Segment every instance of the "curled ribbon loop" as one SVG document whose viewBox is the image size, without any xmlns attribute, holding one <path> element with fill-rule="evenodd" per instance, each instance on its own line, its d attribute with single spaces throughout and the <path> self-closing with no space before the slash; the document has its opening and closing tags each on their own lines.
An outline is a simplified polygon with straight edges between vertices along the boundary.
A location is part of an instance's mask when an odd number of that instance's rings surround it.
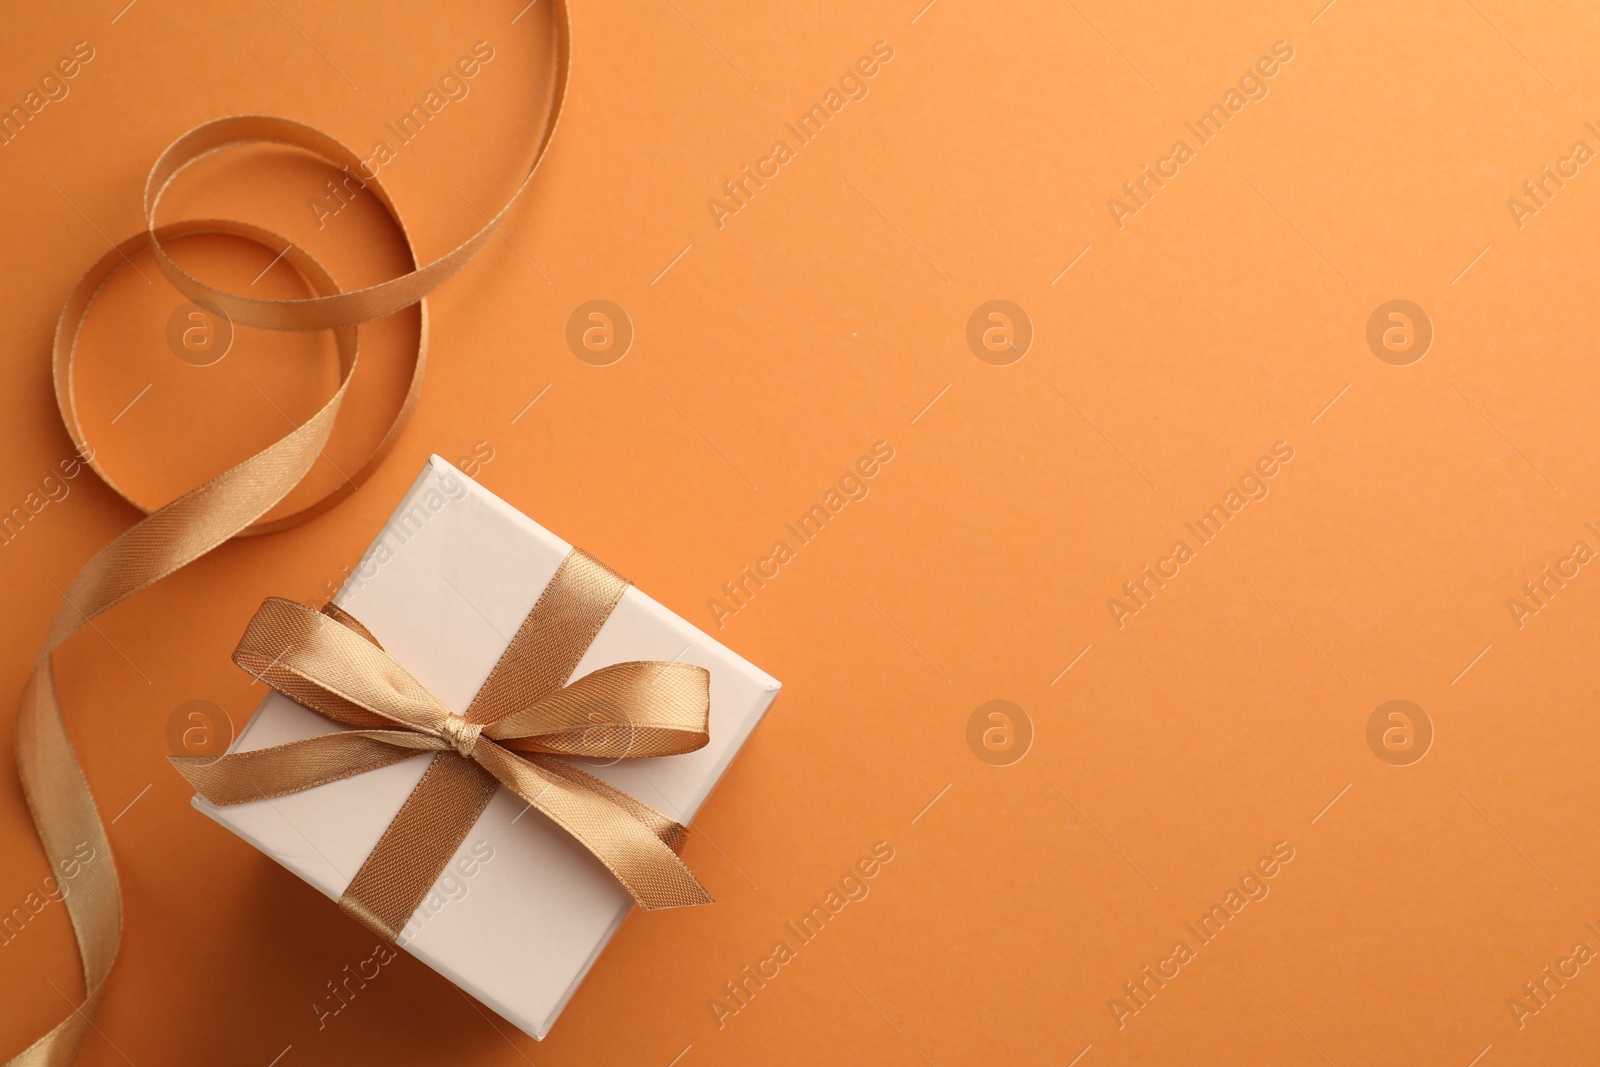
<svg viewBox="0 0 1600 1067">
<path fill-rule="evenodd" d="M 710 904 L 710 897 L 679 857 L 687 828 L 557 756 L 644 758 L 693 752 L 708 742 L 709 677 L 704 668 L 676 662 L 636 661 L 608 665 L 553 691 L 537 688 L 552 671 L 522 669 L 529 665 L 575 666 L 628 583 L 576 548 L 558 570 L 464 715 L 454 715 L 342 609 L 322 613 L 287 600 L 271 598 L 261 606 L 235 651 L 234 662 L 274 688 L 348 729 L 264 749 L 218 757 L 171 757 L 171 762 L 208 802 L 228 805 L 281 796 L 432 752 L 435 760 L 346 891 L 340 905 L 383 937 L 395 940 L 466 835 L 498 783 L 566 830 L 606 866 L 644 909 Z"/>
<path fill-rule="evenodd" d="M 223 219 L 156 224 L 160 196 L 186 166 L 209 153 L 242 144 L 264 142 L 297 146 L 340 168 L 361 161 L 335 139 L 309 126 L 286 119 L 252 116 L 215 120 L 178 137 L 158 158 L 145 185 L 146 230 L 118 244 L 88 270 L 68 297 L 56 327 L 52 360 L 55 393 L 65 426 L 77 450 L 111 489 L 147 516 L 102 548 L 71 581 L 18 701 L 16 740 L 19 779 L 46 858 L 54 870 L 85 844 L 108 860 L 84 867 L 65 903 L 78 942 L 86 995 L 69 1015 L 9 1061 L 5 1067 L 64 1067 L 76 1059 L 106 986 L 121 940 L 121 891 L 103 823 L 66 729 L 53 678 L 53 653 L 67 638 L 102 614 L 236 536 L 269 533 L 307 520 L 335 505 L 367 479 L 397 440 L 419 395 L 427 353 L 427 294 L 454 275 L 482 247 L 529 184 L 551 141 L 565 99 L 571 46 L 565 1 L 551 4 L 555 33 L 554 92 L 550 111 L 528 170 L 507 204 L 478 232 L 435 262 L 420 266 L 396 207 L 375 174 L 359 174 L 401 230 L 413 270 L 367 289 L 343 292 L 326 270 L 293 242 L 261 228 Z M 171 282 L 191 299 L 212 301 L 240 323 L 280 330 L 332 329 L 340 358 L 340 386 L 319 411 L 284 437 L 214 478 L 157 509 L 135 499 L 113 480 L 86 441 L 77 414 L 72 372 L 77 341 L 94 299 L 111 275 L 147 247 Z M 292 514 L 266 517 L 308 474 L 330 436 L 356 365 L 356 325 L 413 305 L 420 305 L 420 332 L 411 381 L 390 428 L 353 477 Z M 314 295 L 299 300 L 266 300 L 225 293 L 186 274 L 171 261 L 163 242 L 204 232 L 230 234 L 263 246 L 293 267 Z M 450 750 L 450 761 L 435 760 L 423 782 L 439 789 L 466 773 L 479 774 L 486 748 L 531 767 L 499 746 L 469 745 L 471 760 L 437 734 L 430 736 L 402 728 L 381 741 L 357 737 L 343 743 L 375 766 L 416 738 Z M 351 773 L 337 758 L 319 756 L 332 778 Z M 561 770 L 543 772 L 567 782 Z"/>
</svg>

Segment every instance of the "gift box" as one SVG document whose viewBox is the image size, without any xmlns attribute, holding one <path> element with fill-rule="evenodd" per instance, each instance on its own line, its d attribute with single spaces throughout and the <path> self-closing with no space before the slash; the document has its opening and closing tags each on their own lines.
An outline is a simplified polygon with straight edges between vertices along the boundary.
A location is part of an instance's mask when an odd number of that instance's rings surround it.
<svg viewBox="0 0 1600 1067">
<path fill-rule="evenodd" d="M 536 1039 L 544 1037 L 635 901 L 599 859 L 503 785 L 497 789 L 395 942 Z M 464 712 L 573 548 L 434 455 L 333 601 L 366 628 L 379 646 L 455 714 Z M 674 661 L 703 667 L 709 674 L 709 742 L 697 751 L 648 759 L 572 760 L 579 767 L 686 825 L 694 816 L 774 698 L 781 684 L 630 585 L 595 635 L 568 681 L 625 661 Z M 338 901 L 429 766 L 427 753 L 415 758 L 269 799 L 217 806 L 196 795 L 194 806 L 330 897 Z M 238 735 L 229 753 L 250 752 L 346 728 L 273 691 Z"/>
</svg>

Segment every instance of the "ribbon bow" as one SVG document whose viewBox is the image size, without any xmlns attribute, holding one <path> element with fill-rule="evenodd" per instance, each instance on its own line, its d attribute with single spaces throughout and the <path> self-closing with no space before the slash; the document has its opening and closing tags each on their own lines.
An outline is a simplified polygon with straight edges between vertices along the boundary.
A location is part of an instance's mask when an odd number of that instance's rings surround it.
<svg viewBox="0 0 1600 1067">
<path fill-rule="evenodd" d="M 224 757 L 169 757 L 175 767 L 207 801 L 222 806 L 281 796 L 431 753 L 431 764 L 342 895 L 340 907 L 390 941 L 396 939 L 500 784 L 511 790 L 597 856 L 644 909 L 710 904 L 711 898 L 679 857 L 688 828 L 560 757 L 577 756 L 614 760 L 687 753 L 708 743 L 709 675 L 704 668 L 675 662 L 637 661 L 609 665 L 563 686 L 629 583 L 580 550 L 572 549 L 463 715 L 455 715 L 389 655 L 358 620 L 331 604 L 320 611 L 277 597 L 263 603 L 232 655 L 235 663 L 297 702 L 350 729 Z"/>
</svg>

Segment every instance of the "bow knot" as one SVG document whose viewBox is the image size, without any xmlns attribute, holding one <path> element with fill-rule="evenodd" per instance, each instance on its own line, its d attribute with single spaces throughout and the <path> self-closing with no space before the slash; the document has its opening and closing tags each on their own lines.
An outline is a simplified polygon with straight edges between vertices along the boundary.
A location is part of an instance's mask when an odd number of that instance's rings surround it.
<svg viewBox="0 0 1600 1067">
<path fill-rule="evenodd" d="M 458 754 L 465 758 L 471 758 L 479 737 L 484 729 L 484 724 L 469 722 L 463 716 L 450 715 L 441 724 L 438 736 L 450 743 Z"/>
</svg>

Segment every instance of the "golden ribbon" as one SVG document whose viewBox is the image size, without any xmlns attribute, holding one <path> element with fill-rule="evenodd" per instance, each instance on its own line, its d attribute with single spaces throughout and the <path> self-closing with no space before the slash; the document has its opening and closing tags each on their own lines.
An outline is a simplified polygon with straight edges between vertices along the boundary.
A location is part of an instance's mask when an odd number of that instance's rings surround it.
<svg viewBox="0 0 1600 1067">
<path fill-rule="evenodd" d="M 639 758 L 688 753 L 708 743 L 709 682 L 706 669 L 678 662 L 632 661 L 604 667 L 563 686 L 629 583 L 576 548 L 563 562 L 463 715 L 455 715 L 390 656 L 358 620 L 331 604 L 321 612 L 277 597 L 263 603 L 234 652 L 234 662 L 286 696 L 351 729 L 219 758 L 168 757 L 201 795 L 214 804 L 229 805 L 282 796 L 433 752 L 432 762 L 343 894 L 340 906 L 383 938 L 396 940 L 500 784 L 511 790 L 597 856 L 644 909 L 710 904 L 710 897 L 679 857 L 687 828 L 560 757 Z"/>
<path fill-rule="evenodd" d="M 358 155 L 326 133 L 292 120 L 260 116 L 227 117 L 197 126 L 169 145 L 153 164 L 144 193 L 146 230 L 123 241 L 87 271 L 64 304 L 54 338 L 52 364 L 57 403 L 72 441 L 107 485 L 147 516 L 100 550 L 76 575 L 64 596 L 19 699 L 16 744 L 20 783 L 51 870 L 71 861 L 75 846 L 87 842 L 99 854 L 112 855 L 102 821 L 66 729 L 53 683 L 53 650 L 92 620 L 237 535 L 263 534 L 304 521 L 337 504 L 367 478 L 397 441 L 419 394 L 427 353 L 427 294 L 451 277 L 487 242 L 529 184 L 553 136 L 566 94 L 571 37 L 564 0 L 554 0 L 556 45 L 553 103 L 527 173 L 505 206 L 478 232 L 436 261 L 421 267 L 398 211 L 375 173 L 368 173 Z M 150 509 L 116 485 L 84 438 L 77 416 L 72 371 L 79 333 L 100 288 L 132 255 L 148 247 L 172 284 L 192 300 L 209 300 L 240 324 L 290 331 L 329 329 L 334 333 L 341 369 L 339 388 L 311 418 L 265 449 L 158 509 Z M 260 141 L 303 149 L 338 167 L 350 167 L 385 208 L 403 235 L 413 270 L 377 285 L 345 293 L 309 253 L 271 231 L 229 220 L 196 220 L 158 226 L 155 214 L 163 193 L 184 169 L 207 154 Z M 386 435 L 352 478 L 292 515 L 261 521 L 309 472 L 331 432 L 357 362 L 357 324 L 392 314 L 416 303 L 421 311 L 418 348 L 407 393 Z M 80 951 L 86 998 L 72 1013 L 7 1063 L 7 1067 L 62 1067 L 75 1061 L 107 982 L 121 940 L 121 892 L 113 862 L 84 867 L 65 903 Z M 161 242 L 200 232 L 232 234 L 283 255 L 316 296 L 289 300 L 265 300 L 220 291 L 184 273 L 168 256 Z"/>
</svg>

